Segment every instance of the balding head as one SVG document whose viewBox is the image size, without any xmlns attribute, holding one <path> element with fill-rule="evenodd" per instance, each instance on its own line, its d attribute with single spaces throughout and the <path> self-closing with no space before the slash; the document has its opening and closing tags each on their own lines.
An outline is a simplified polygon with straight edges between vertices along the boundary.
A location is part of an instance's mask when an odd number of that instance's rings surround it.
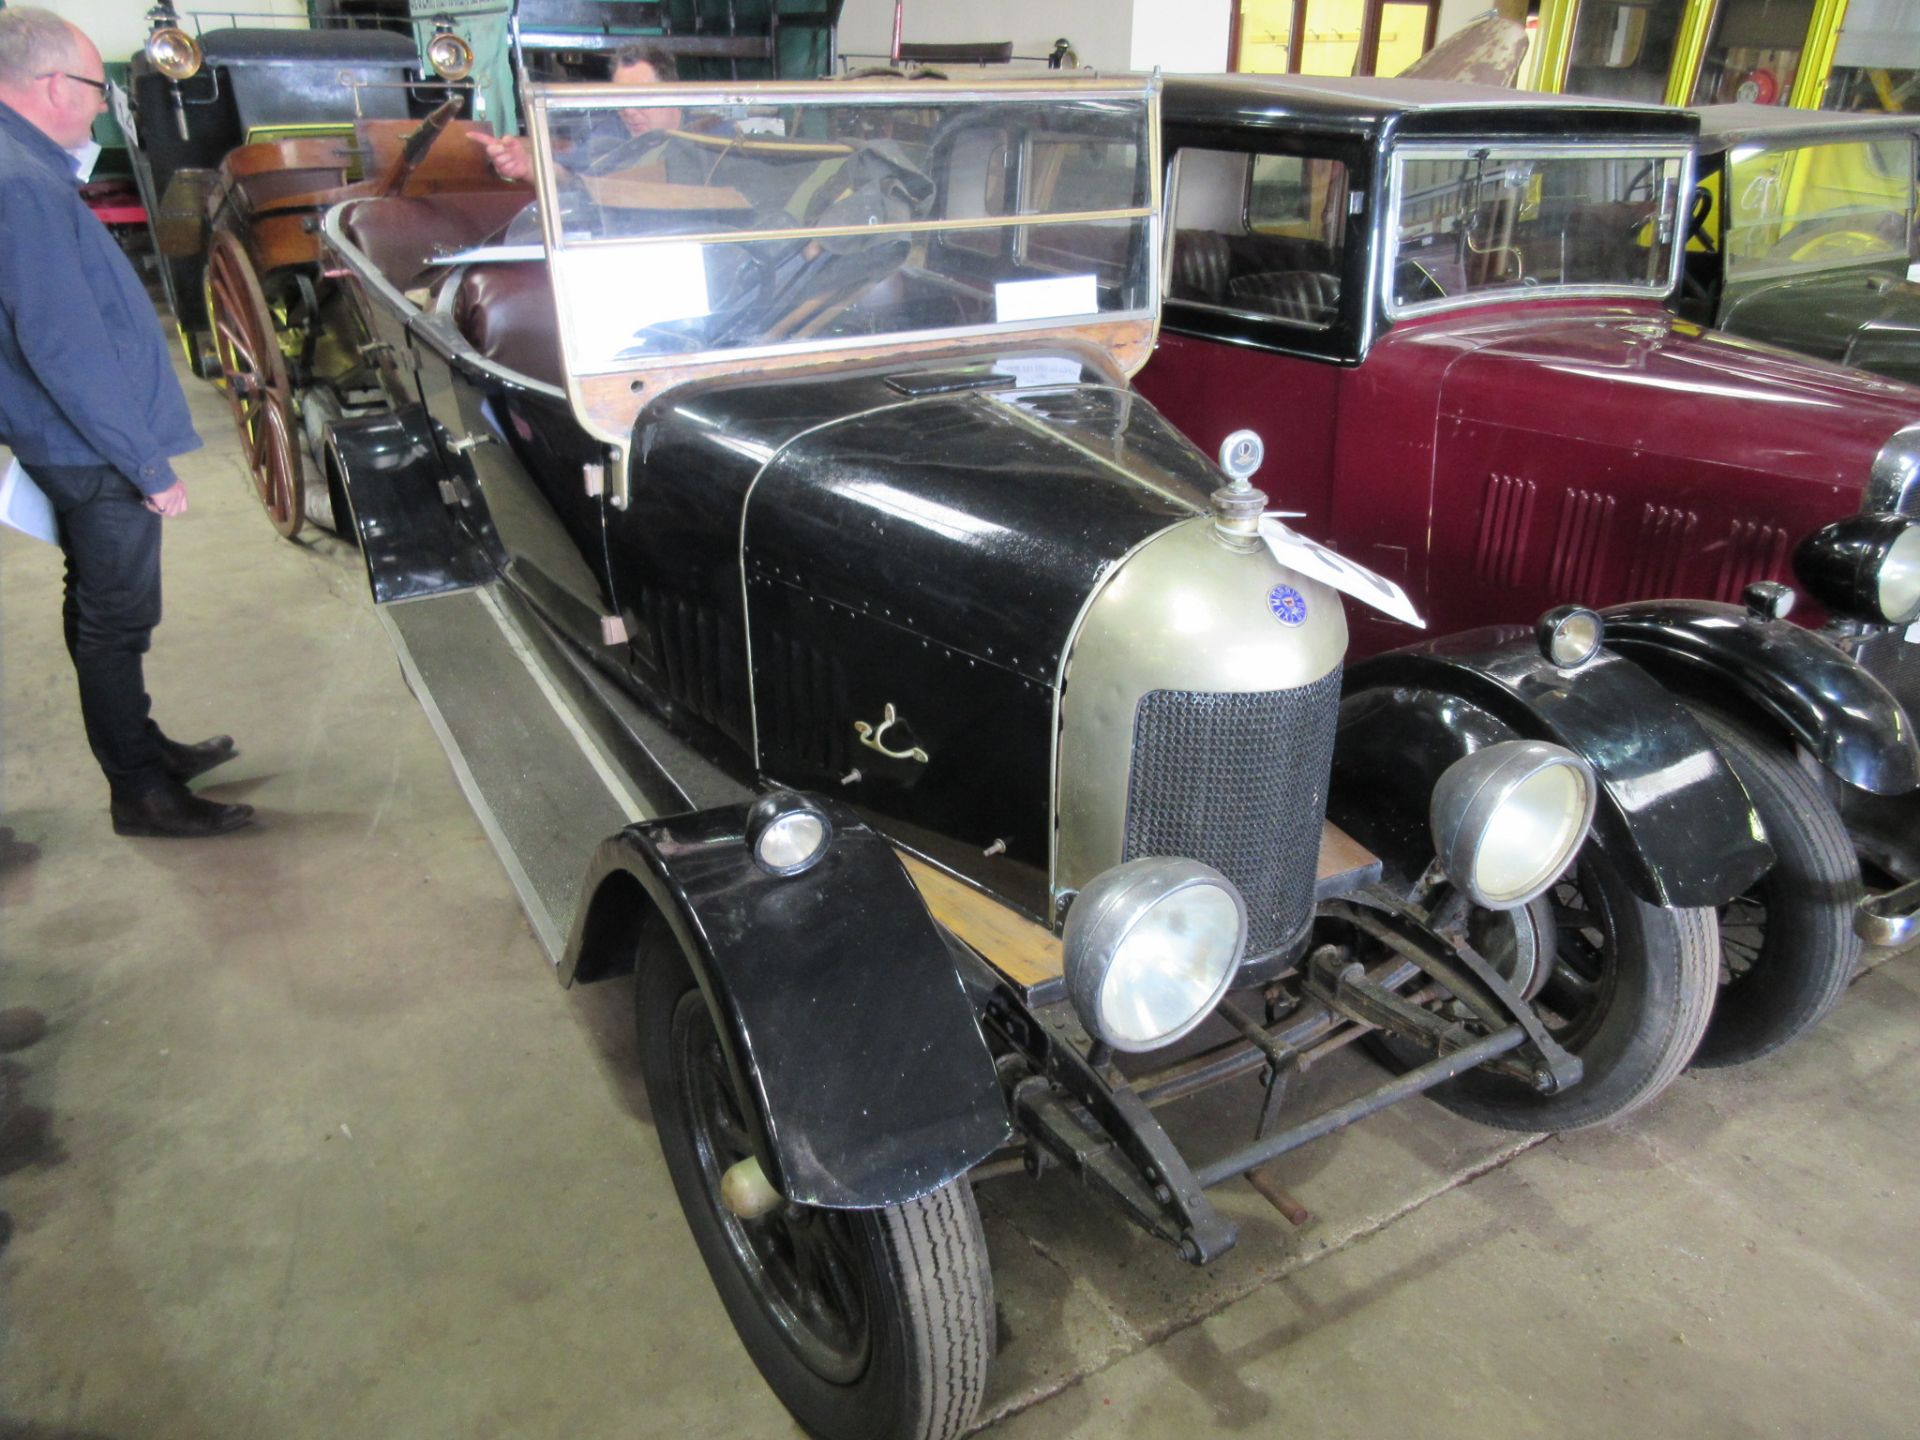
<svg viewBox="0 0 1920 1440">
<path fill-rule="evenodd" d="M 50 11 L 35 7 L 10 7 L 0 11 L 0 99 L 63 148 L 72 149 L 87 139 L 94 119 L 106 108 L 103 67 L 97 49 L 78 29 Z"/>
</svg>

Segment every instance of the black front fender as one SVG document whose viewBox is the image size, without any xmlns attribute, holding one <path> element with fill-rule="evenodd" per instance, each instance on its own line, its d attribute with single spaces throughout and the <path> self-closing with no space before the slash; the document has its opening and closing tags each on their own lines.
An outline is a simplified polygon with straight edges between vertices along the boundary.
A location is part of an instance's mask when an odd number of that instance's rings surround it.
<svg viewBox="0 0 1920 1440">
<path fill-rule="evenodd" d="M 1875 676 L 1818 635 L 1784 621 L 1757 618 L 1741 607 L 1704 601 L 1670 600 L 1620 605 L 1604 611 L 1607 643 L 1680 694 L 1753 714 L 1779 728 L 1841 780 L 1875 794 L 1899 794 L 1920 786 L 1920 746 L 1902 706 Z"/>
<path fill-rule="evenodd" d="M 844 805 L 818 801 L 835 829 L 827 854 L 804 874 L 780 879 L 758 869 L 743 838 L 747 806 L 733 806 L 631 825 L 598 846 L 560 973 L 563 980 L 599 978 L 631 964 L 642 928 L 656 915 L 683 951 L 714 1012 L 739 1093 L 756 1099 L 759 1159 L 770 1180 L 788 1200 L 835 1208 L 870 1208 L 913 1199 L 962 1174 L 1010 1136 L 1003 1094 L 974 1010 L 939 933 L 891 847 Z"/>
<path fill-rule="evenodd" d="M 1634 664 L 1605 652 L 1577 669 L 1564 671 L 1542 658 L 1530 632 L 1498 627 L 1443 637 L 1365 661 L 1347 671 L 1334 766 L 1333 817 L 1363 842 L 1401 856 L 1432 856 L 1426 809 L 1435 780 L 1455 759 L 1498 740 L 1525 736 L 1560 744 L 1587 759 L 1602 786 L 1594 832 L 1638 895 L 1650 903 L 1674 906 L 1719 905 L 1739 894 L 1771 865 L 1773 854 L 1750 800 L 1699 724 L 1668 692 Z"/>
</svg>

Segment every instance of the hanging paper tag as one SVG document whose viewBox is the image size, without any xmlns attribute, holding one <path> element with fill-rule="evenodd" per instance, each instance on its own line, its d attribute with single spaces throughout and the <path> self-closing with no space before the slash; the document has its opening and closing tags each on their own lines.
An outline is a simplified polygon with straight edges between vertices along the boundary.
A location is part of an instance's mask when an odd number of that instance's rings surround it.
<svg viewBox="0 0 1920 1440">
<path fill-rule="evenodd" d="M 1426 625 L 1403 590 L 1392 582 L 1301 535 L 1269 516 L 1260 522 L 1260 534 L 1277 562 L 1307 577 L 1321 581 L 1402 622 L 1424 629 Z"/>
</svg>

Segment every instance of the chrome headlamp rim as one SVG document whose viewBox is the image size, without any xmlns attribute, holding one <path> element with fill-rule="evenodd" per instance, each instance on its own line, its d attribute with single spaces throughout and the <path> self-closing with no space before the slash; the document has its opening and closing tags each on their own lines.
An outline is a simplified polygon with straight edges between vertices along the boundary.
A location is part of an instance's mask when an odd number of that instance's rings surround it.
<svg viewBox="0 0 1920 1440">
<path fill-rule="evenodd" d="M 767 874 L 780 878 L 795 876 L 813 868 L 826 853 L 834 833 L 831 821 L 819 806 L 793 791 L 777 790 L 759 797 L 748 810 L 743 836 L 756 865 Z"/>
<path fill-rule="evenodd" d="M 1838 519 L 1805 538 L 1793 552 L 1794 571 L 1803 584 L 1828 609 L 1843 616 L 1886 625 L 1906 625 L 1920 619 L 1920 522 L 1907 515 L 1882 512 L 1865 512 Z"/>
<path fill-rule="evenodd" d="M 1450 765 L 1436 784 L 1430 803 L 1430 825 L 1436 856 L 1449 879 L 1477 905 L 1494 910 L 1513 910 L 1537 898 L 1563 874 L 1589 835 L 1598 802 L 1598 782 L 1588 762 L 1565 747 L 1538 740 L 1515 739 L 1484 746 Z M 1483 862 L 1499 859 L 1512 872 L 1516 850 L 1529 858 L 1519 861 L 1518 877 L 1495 886 Z M 1521 806 L 1549 806 L 1545 824 Z"/>
<path fill-rule="evenodd" d="M 1199 861 L 1180 857 L 1143 857 L 1109 868 L 1082 889 L 1068 915 L 1063 934 L 1064 968 L 1070 1002 L 1090 1034 L 1113 1049 L 1137 1053 L 1160 1048 L 1187 1035 L 1210 1015 L 1231 986 L 1244 954 L 1248 928 L 1246 905 L 1236 886 L 1219 871 Z M 1190 1012 L 1149 1035 L 1121 1033 L 1110 1023 L 1105 1003 L 1107 986 L 1126 945 L 1158 909 L 1205 887 L 1218 891 L 1232 906 L 1233 943 L 1209 958 L 1205 989 L 1190 992 Z"/>
</svg>

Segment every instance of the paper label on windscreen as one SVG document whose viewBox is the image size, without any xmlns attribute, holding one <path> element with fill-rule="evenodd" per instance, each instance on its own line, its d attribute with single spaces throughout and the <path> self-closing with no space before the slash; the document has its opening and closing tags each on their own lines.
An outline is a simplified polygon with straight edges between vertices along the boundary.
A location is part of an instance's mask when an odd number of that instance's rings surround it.
<svg viewBox="0 0 1920 1440">
<path fill-rule="evenodd" d="M 707 316 L 710 311 L 703 246 L 697 243 L 671 243 L 629 246 L 588 247 L 560 252 L 566 271 L 565 291 L 578 363 L 589 365 L 655 353 L 641 333 L 647 326 Z"/>
<path fill-rule="evenodd" d="M 1260 533 L 1274 558 L 1283 566 L 1329 585 L 1402 622 L 1425 629 L 1425 623 L 1400 586 L 1301 535 L 1269 516 L 1261 520 Z"/>
<path fill-rule="evenodd" d="M 998 282 L 995 287 L 996 320 L 1001 323 L 1099 314 L 1097 286 L 1092 274 L 1035 280 Z"/>
<path fill-rule="evenodd" d="M 993 366 L 994 373 L 1011 378 L 1017 388 L 1070 386 L 1081 383 L 1084 369 L 1078 360 L 1056 356 L 1019 356 L 999 359 Z"/>
</svg>

